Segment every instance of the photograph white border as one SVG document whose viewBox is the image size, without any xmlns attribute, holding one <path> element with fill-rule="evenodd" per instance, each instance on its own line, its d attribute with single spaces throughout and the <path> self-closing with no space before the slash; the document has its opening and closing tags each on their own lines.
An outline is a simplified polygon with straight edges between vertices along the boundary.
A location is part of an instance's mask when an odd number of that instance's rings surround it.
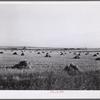
<svg viewBox="0 0 100 100">
<path fill-rule="evenodd" d="M 77 90 L 78 91 L 74 90 L 75 91 L 71 90 L 72 91 L 68 90 L 62 90 L 64 92 L 60 93 L 61 90 L 55 90 L 53 91 L 55 92 L 51 92 L 51 90 L 46 91 L 48 90 L 0 90 L 0 99 L 100 99 L 100 91 L 94 90 L 87 90 L 89 91 L 83 90 L 85 91 L 81 90 L 83 91 Z M 3 2 L 5 1 L 0 1 L 0 4 L 31 4 L 35 2 L 36 3 L 46 3 L 44 4 L 49 3 L 56 3 L 56 1 L 51 2 L 53 1 L 31 1 L 27 2 L 29 1 L 23 1 L 25 2 L 21 1 L 17 2 L 18 1 L 11 2 L 7 1 Z M 77 2 L 78 3 L 83 2 L 87 4 L 88 3 L 94 3 L 92 4 L 96 3 L 98 6 L 98 2 L 100 2 L 100 1 L 70 1 L 72 2 L 68 1 L 63 1 L 63 3 L 65 2 L 69 3 L 73 3 Z M 57 1 L 58 3 L 62 3 L 61 1 Z"/>
<path fill-rule="evenodd" d="M 38 91 L 40 90 L 33 91 L 35 90 L 23 90 L 25 91 L 20 90 L 16 91 L 17 90 L 12 91 L 14 90 L 6 90 L 8 91 L 2 90 L 4 91 L 0 91 L 0 99 L 100 99 L 100 91 L 89 91 L 91 90 L 87 91 L 81 91 L 79 90 L 75 91 L 77 90 L 72 91 L 74 90 L 70 91 L 68 90 L 67 92 L 67 90 L 62 93 L 51 93 L 49 89 L 49 91 L 42 90 Z M 57 92 L 57 90 L 53 90 L 56 92 Z"/>
</svg>

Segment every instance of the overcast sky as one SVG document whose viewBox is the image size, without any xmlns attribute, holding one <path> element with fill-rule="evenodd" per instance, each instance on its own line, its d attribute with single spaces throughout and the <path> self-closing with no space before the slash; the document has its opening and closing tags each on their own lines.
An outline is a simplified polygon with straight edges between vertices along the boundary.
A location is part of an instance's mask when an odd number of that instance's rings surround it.
<svg viewBox="0 0 100 100">
<path fill-rule="evenodd" d="M 28 46 L 47 47 L 98 47 L 96 48 L 100 47 L 100 2 L 95 2 L 97 3 L 91 2 L 55 2 L 57 3 L 53 2 L 32 2 L 34 3 L 12 4 L 0 4 L 0 45 L 3 46 Z"/>
</svg>

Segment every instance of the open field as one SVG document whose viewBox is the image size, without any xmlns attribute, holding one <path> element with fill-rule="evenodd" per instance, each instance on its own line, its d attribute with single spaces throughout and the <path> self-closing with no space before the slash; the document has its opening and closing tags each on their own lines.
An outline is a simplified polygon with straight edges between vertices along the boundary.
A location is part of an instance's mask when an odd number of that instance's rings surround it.
<svg viewBox="0 0 100 100">
<path fill-rule="evenodd" d="M 80 51 L 82 52 L 75 50 L 56 50 L 50 49 L 52 50 L 0 50 L 4 54 L 0 54 L 0 89 L 3 90 L 99 90 L 100 88 L 100 60 L 95 60 L 95 59 L 100 57 L 99 50 L 98 52 L 94 50 L 95 51 L 89 52 L 91 51 Z M 81 72 L 77 74 L 73 72 L 70 74 L 66 71 L 64 71 L 64 68 L 71 63 L 75 63 L 73 64 L 77 65 Z M 27 69 L 12 69 L 11 67 L 20 62 L 21 61 L 26 61 L 30 62 L 31 68 Z M 80 52 L 80 59 L 75 59 L 73 58 L 74 56 L 79 54 Z M 47 53 L 51 56 L 49 57 L 45 57 L 46 53 Z M 13 55 L 14 52 L 17 52 L 17 55 Z M 24 53 L 24 56 L 21 56 L 22 52 Z M 93 55 L 98 53 L 98 55 L 94 56 Z M 86 53 L 90 53 L 88 54 L 86 56 Z M 60 54 L 63 53 L 62 55 Z"/>
</svg>

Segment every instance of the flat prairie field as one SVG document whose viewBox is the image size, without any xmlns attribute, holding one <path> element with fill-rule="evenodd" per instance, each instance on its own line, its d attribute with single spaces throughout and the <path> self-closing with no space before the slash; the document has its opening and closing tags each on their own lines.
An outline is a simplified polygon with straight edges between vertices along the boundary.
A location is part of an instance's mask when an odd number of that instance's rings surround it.
<svg viewBox="0 0 100 100">
<path fill-rule="evenodd" d="M 4 53 L 0 53 L 0 89 L 3 90 L 100 90 L 100 60 L 96 60 L 96 58 L 100 58 L 100 52 L 95 51 L 89 52 L 91 51 L 86 51 L 66 50 L 51 50 L 53 49 L 49 50 L 6 50 L 0 50 L 0 51 Z M 21 61 L 26 61 L 30 63 L 31 68 L 24 68 L 20 69 L 14 68 L 12 67 L 20 62 Z M 72 64 L 78 68 L 80 72 L 80 73 L 77 72 L 73 70 L 64 70 L 66 66 L 70 66 L 70 64 Z M 77 55 L 79 55 L 79 58 L 73 58 Z M 46 57 L 46 54 L 51 55 Z M 18 54 L 13 54 L 16 52 Z M 25 55 L 20 55 L 23 53 Z"/>
</svg>

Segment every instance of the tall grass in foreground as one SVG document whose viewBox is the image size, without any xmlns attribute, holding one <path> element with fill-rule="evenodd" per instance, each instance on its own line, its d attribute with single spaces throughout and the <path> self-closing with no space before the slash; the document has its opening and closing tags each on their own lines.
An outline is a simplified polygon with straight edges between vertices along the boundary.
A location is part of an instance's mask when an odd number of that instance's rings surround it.
<svg viewBox="0 0 100 100">
<path fill-rule="evenodd" d="M 100 90 L 100 71 L 95 71 L 83 72 L 82 74 L 70 76 L 71 75 L 68 75 L 66 71 L 53 71 L 37 72 L 33 71 L 33 69 L 24 70 L 12 69 L 0 69 L 0 89 L 3 90 Z"/>
</svg>

